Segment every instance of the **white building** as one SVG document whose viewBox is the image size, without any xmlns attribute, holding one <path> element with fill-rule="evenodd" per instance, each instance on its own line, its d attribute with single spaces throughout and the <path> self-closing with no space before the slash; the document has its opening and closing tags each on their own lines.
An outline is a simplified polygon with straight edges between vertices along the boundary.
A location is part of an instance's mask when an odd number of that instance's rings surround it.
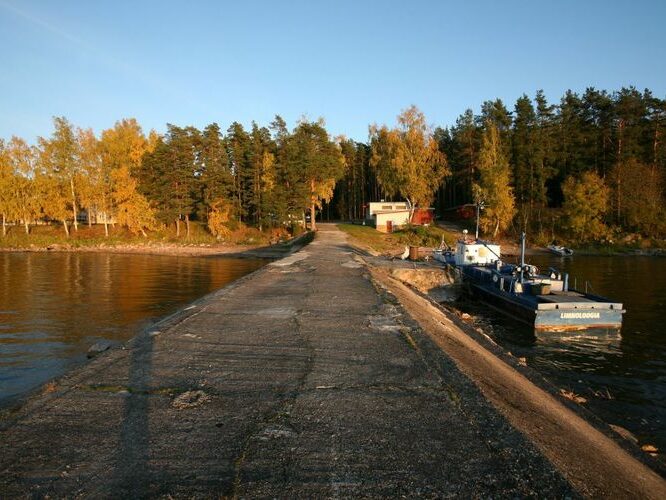
<svg viewBox="0 0 666 500">
<path fill-rule="evenodd" d="M 366 214 L 366 221 L 374 226 L 378 231 L 385 232 L 391 232 L 409 224 L 411 211 L 407 202 L 369 202 Z"/>
</svg>

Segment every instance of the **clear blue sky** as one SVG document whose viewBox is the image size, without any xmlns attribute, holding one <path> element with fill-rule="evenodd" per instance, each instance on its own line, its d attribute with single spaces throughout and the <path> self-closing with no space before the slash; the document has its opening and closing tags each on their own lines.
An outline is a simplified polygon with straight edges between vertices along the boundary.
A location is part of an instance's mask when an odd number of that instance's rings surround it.
<svg viewBox="0 0 666 500">
<path fill-rule="evenodd" d="M 589 86 L 613 91 L 628 85 L 651 89 L 658 97 L 666 98 L 666 0 L 452 1 L 209 1 L 159 1 L 94 0 L 66 1 L 0 0 L 0 138 L 18 134 L 33 143 L 37 135 L 51 135 L 53 115 L 64 115 L 77 126 L 101 131 L 123 117 L 136 117 L 146 130 L 164 131 L 166 122 L 201 127 L 215 121 L 225 130 L 231 122 L 268 124 L 276 113 L 282 115 L 291 127 L 300 116 L 325 118 L 329 132 L 365 141 L 370 122 L 393 124 L 398 113 L 412 103 L 422 108 L 430 124 L 448 126 L 469 106 L 477 113 L 483 100 L 502 98 L 511 110 L 518 96 L 543 88 L 549 101 L 558 101 L 566 89 L 582 92 Z"/>
</svg>

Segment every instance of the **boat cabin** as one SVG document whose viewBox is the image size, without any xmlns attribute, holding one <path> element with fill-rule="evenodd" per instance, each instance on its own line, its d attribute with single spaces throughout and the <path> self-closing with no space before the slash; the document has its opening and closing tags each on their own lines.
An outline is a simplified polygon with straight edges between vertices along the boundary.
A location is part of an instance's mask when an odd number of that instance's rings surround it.
<svg viewBox="0 0 666 500">
<path fill-rule="evenodd" d="M 500 246 L 496 244 L 491 244 L 481 240 L 471 239 L 464 239 L 457 242 L 455 254 L 455 266 L 476 265 L 490 265 L 500 260 Z"/>
</svg>

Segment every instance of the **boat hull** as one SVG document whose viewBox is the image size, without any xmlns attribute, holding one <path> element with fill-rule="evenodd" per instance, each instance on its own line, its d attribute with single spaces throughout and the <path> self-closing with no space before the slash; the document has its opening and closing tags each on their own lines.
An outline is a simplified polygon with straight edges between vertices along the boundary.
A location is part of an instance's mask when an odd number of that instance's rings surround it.
<svg viewBox="0 0 666 500">
<path fill-rule="evenodd" d="M 595 297 L 596 300 L 587 299 L 574 302 L 569 301 L 542 303 L 538 296 L 523 294 L 513 294 L 499 289 L 491 283 L 479 282 L 472 281 L 469 288 L 472 293 L 485 303 L 502 313 L 531 325 L 537 330 L 562 331 L 572 331 L 592 328 L 609 329 L 619 329 L 622 324 L 622 316 L 625 311 L 621 304 L 605 301 L 600 297 Z"/>
<path fill-rule="evenodd" d="M 573 250 L 570 249 L 565 247 L 552 246 L 548 246 L 547 248 L 550 252 L 554 254 L 562 257 L 573 256 Z"/>
</svg>

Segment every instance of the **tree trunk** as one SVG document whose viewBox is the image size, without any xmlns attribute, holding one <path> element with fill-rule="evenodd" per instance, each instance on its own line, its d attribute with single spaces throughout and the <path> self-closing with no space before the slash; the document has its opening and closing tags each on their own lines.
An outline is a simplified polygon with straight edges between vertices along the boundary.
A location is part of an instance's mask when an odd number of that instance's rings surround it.
<svg viewBox="0 0 666 500">
<path fill-rule="evenodd" d="M 311 229 L 312 231 L 316 231 L 317 230 L 316 225 L 315 207 L 315 203 L 313 202 L 312 202 L 310 210 L 311 210 Z"/>
<path fill-rule="evenodd" d="M 658 158 L 659 136 L 659 129 L 658 124 L 655 128 L 655 130 L 653 142 L 653 156 L 652 167 L 651 171 L 654 176 L 658 162 Z"/>
<path fill-rule="evenodd" d="M 180 221 L 179 217 L 175 219 L 176 227 L 176 237 L 178 238 L 180 235 Z"/>
<path fill-rule="evenodd" d="M 622 196 L 621 192 L 622 186 L 622 178 L 621 180 L 622 175 L 622 171 L 619 171 L 618 174 L 617 179 L 618 177 L 617 186 L 617 223 L 620 224 L 621 222 L 621 212 Z"/>
<path fill-rule="evenodd" d="M 69 228 L 66 219 L 62 219 L 62 221 L 66 235 L 69 239 L 70 233 Z"/>
<path fill-rule="evenodd" d="M 92 216 L 91 211 L 92 210 L 88 209 L 87 214 L 87 219 L 88 227 L 91 228 L 92 228 Z"/>
<path fill-rule="evenodd" d="M 109 237 L 108 222 L 106 216 L 105 217 L 104 222 L 105 236 L 108 237 Z"/>
<path fill-rule="evenodd" d="M 4 238 L 6 235 L 6 216 L 3 212 L 2 217 L 2 234 Z"/>
<path fill-rule="evenodd" d="M 190 224 L 189 215 L 186 215 L 185 217 L 186 229 L 186 236 L 188 240 L 190 236 Z"/>
<path fill-rule="evenodd" d="M 409 206 L 409 211 L 410 209 L 409 216 L 409 220 L 408 224 L 411 224 L 413 219 L 414 213 L 415 208 L 410 198 L 406 197 L 405 198 Z"/>
<path fill-rule="evenodd" d="M 73 215 L 74 215 L 73 219 L 73 223 L 75 231 L 78 231 L 78 223 L 77 219 L 78 213 L 75 194 L 74 187 L 74 183 L 73 178 L 70 178 L 70 187 L 72 199 Z"/>
<path fill-rule="evenodd" d="M 27 219 L 25 219 L 24 222 L 25 231 L 26 235 L 29 235 L 30 233 L 30 228 L 29 223 Z"/>
<path fill-rule="evenodd" d="M 310 206 L 311 214 L 310 212 L 311 220 L 311 230 L 313 231 L 317 231 L 316 227 L 315 206 L 315 200 L 314 196 L 315 190 L 315 180 L 311 179 L 310 183 L 311 191 L 311 208 Z"/>
</svg>

